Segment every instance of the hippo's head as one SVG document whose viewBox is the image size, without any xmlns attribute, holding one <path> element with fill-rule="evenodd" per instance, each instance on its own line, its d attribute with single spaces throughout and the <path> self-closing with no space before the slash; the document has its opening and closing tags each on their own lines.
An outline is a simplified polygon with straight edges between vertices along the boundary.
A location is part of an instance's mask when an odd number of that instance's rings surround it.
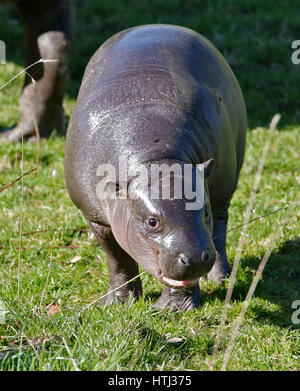
<svg viewBox="0 0 300 391">
<path fill-rule="evenodd" d="M 149 195 L 149 186 L 143 187 L 137 186 L 134 180 L 128 183 L 126 198 L 105 201 L 105 208 L 114 236 L 120 245 L 141 267 L 166 285 L 174 288 L 190 287 L 196 284 L 201 276 L 206 275 L 213 266 L 215 258 L 215 249 L 212 239 L 213 222 L 212 218 L 207 185 L 203 185 L 202 207 L 190 210 L 187 207 L 187 202 L 192 202 L 185 197 L 175 198 L 174 191 L 170 193 L 170 197 L 166 199 L 162 196 L 162 177 L 159 178 L 160 187 L 159 196 L 154 199 Z M 209 174 L 212 166 L 212 161 L 204 162 L 204 183 Z M 192 181 L 195 180 L 197 168 L 193 165 L 192 172 Z M 183 188 L 188 179 L 183 176 L 182 181 Z M 117 188 L 120 195 L 124 190 L 121 186 Z M 171 181 L 174 184 L 174 177 Z"/>
</svg>

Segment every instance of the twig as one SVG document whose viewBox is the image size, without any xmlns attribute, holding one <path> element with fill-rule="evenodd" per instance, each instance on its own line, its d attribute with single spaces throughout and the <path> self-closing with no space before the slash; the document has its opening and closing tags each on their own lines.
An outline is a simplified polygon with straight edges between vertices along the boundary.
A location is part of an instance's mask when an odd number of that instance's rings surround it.
<svg viewBox="0 0 300 391">
<path fill-rule="evenodd" d="M 270 242 L 269 247 L 265 253 L 263 258 L 259 266 L 253 279 L 245 299 L 241 310 L 239 315 L 235 321 L 232 334 L 224 355 L 223 363 L 221 369 L 225 371 L 230 358 L 231 353 L 233 349 L 234 343 L 237 337 L 246 312 L 248 308 L 254 292 L 268 260 L 270 256 L 272 251 L 271 246 L 272 243 L 277 240 L 280 235 L 280 231 L 277 230 L 270 238 L 269 236 Z M 280 226 L 284 225 L 287 221 L 291 222 L 297 219 L 297 215 L 290 218 L 285 218 L 279 222 L 279 218 L 277 222 Z"/>
<path fill-rule="evenodd" d="M 18 309 L 19 311 L 20 305 L 20 280 L 21 258 L 22 238 L 23 218 L 24 198 L 24 147 L 23 126 L 23 113 L 21 113 L 21 122 L 22 142 L 22 151 L 21 168 L 22 172 L 21 189 L 21 206 L 20 215 L 21 213 L 20 220 L 20 224 L 19 243 L 18 264 L 18 288 L 17 293 Z"/>
<path fill-rule="evenodd" d="M 128 281 L 124 283 L 118 287 L 114 289 L 113 290 L 108 292 L 102 296 L 94 300 L 83 309 L 83 311 L 84 311 L 89 308 L 97 302 L 104 298 L 105 297 L 109 295 L 118 290 L 124 286 L 125 286 L 136 279 L 142 275 L 146 273 L 146 271 L 144 271 L 142 272 Z"/>
<path fill-rule="evenodd" d="M 39 246 L 38 249 L 76 249 L 80 248 L 80 245 L 69 245 L 64 246 Z M 20 248 L 22 249 L 20 250 L 26 250 L 37 249 L 37 247 L 31 246 L 25 246 Z M 6 249 L 11 248 L 8 246 L 0 246 L 0 249 Z"/>
<path fill-rule="evenodd" d="M 36 164 L 37 169 L 39 164 L 40 150 L 40 134 L 38 126 L 32 105 L 31 106 L 32 117 L 33 119 L 35 131 L 37 142 L 37 147 Z M 36 173 L 35 174 L 36 176 Z"/>
<path fill-rule="evenodd" d="M 274 210 L 265 214 L 250 220 L 246 223 L 241 224 L 233 228 L 228 230 L 224 233 L 221 234 L 214 237 L 212 238 L 215 239 L 229 233 L 235 230 L 251 223 L 259 220 L 268 216 L 272 214 L 277 213 L 291 206 L 298 204 L 300 204 L 300 200 L 296 201 L 295 201 L 280 208 Z"/>
<path fill-rule="evenodd" d="M 10 83 L 17 78 L 23 73 L 26 73 L 26 71 L 35 65 L 39 63 L 55 62 L 59 62 L 58 61 L 57 59 L 42 59 L 42 58 L 40 59 L 22 70 L 13 77 L 6 82 L 6 83 L 1 86 L 0 87 L 0 91 Z"/>
<path fill-rule="evenodd" d="M 39 230 L 28 232 L 23 232 L 23 236 L 31 235 L 34 234 L 38 233 L 53 232 L 63 232 L 68 230 L 68 229 L 42 229 L 44 230 Z M 91 230 L 87 228 L 70 228 L 69 230 L 74 231 L 85 232 L 87 232 Z"/>
<path fill-rule="evenodd" d="M 47 278 L 46 281 L 41 297 L 40 304 L 40 308 L 42 305 L 42 303 L 46 289 L 48 282 L 50 274 L 52 263 L 52 253 L 51 251 L 50 262 Z"/>
<path fill-rule="evenodd" d="M 6 189 L 11 186 L 15 183 L 24 178 L 24 177 L 32 172 L 36 171 L 37 169 L 37 167 L 33 168 L 23 174 L 19 177 L 17 178 L 13 181 L 7 184 L 1 188 L 0 187 L 0 192 L 4 191 Z"/>
<path fill-rule="evenodd" d="M 223 363 L 221 369 L 223 371 L 225 371 L 233 348 L 234 343 L 237 337 L 238 333 L 246 312 L 250 303 L 252 297 L 257 285 L 266 264 L 272 251 L 272 248 L 266 251 L 253 279 L 245 300 L 242 307 L 241 311 L 238 317 L 235 322 L 231 338 L 224 355 Z"/>
<path fill-rule="evenodd" d="M 271 139 L 277 125 L 280 119 L 280 115 L 276 114 L 272 119 L 269 129 L 269 134 L 264 146 L 260 161 L 258 166 L 256 174 L 247 209 L 245 215 L 243 227 L 240 237 L 230 278 L 222 313 L 217 335 L 213 350 L 213 366 L 215 362 L 218 350 L 223 333 L 224 326 L 226 321 L 229 304 L 231 299 L 234 285 L 236 278 L 239 263 L 241 258 L 242 250 L 244 245 L 246 228 L 250 220 L 250 216 L 253 208 L 254 202 L 264 166 L 267 154 L 269 150 Z"/>
</svg>

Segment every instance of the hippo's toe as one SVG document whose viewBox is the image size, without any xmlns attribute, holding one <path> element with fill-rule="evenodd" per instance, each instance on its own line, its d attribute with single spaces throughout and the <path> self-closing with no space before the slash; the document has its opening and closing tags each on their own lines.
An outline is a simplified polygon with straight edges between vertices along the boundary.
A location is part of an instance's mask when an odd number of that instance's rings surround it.
<svg viewBox="0 0 300 391">
<path fill-rule="evenodd" d="M 116 290 L 113 286 L 109 286 L 109 289 L 107 294 L 103 296 L 103 298 L 98 301 L 97 306 L 108 306 L 114 304 L 120 303 L 124 303 L 127 301 L 134 300 L 138 300 L 142 295 L 142 288 L 141 281 L 138 279 L 121 288 Z"/>
<path fill-rule="evenodd" d="M 192 288 L 188 289 L 178 289 L 166 287 L 163 291 L 158 301 L 155 303 L 154 308 L 165 308 L 169 309 L 173 312 L 184 311 L 191 310 L 197 308 L 200 304 L 200 289 L 198 284 Z"/>
</svg>

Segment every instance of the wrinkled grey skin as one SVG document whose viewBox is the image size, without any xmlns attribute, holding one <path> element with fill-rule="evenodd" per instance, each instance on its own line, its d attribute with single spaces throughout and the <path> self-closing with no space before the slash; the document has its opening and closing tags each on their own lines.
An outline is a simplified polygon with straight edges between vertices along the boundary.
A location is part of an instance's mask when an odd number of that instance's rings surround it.
<svg viewBox="0 0 300 391">
<path fill-rule="evenodd" d="M 110 279 L 109 292 L 139 274 L 138 265 L 167 285 L 155 306 L 181 310 L 194 309 L 201 303 L 198 280 L 183 288 L 176 288 L 163 280 L 163 276 L 179 281 L 193 280 L 206 275 L 208 279 L 221 282 L 229 271 L 226 253 L 226 230 L 230 200 L 236 188 L 245 150 L 246 126 L 246 112 L 242 93 L 232 72 L 223 57 L 209 41 L 197 33 L 185 28 L 167 25 L 148 25 L 122 31 L 105 42 L 94 55 L 87 66 L 76 105 L 68 127 L 65 163 L 65 175 L 67 188 L 73 202 L 80 208 L 99 242 L 106 250 Z M 101 200 L 96 193 L 97 184 L 101 178 L 96 175 L 97 167 L 104 163 L 111 163 L 118 169 L 120 155 L 128 155 L 130 168 L 142 163 L 149 167 L 151 163 L 183 164 L 189 163 L 194 165 L 205 162 L 205 205 L 201 210 L 189 211 L 185 209 L 185 199 L 152 200 L 143 192 L 136 194 L 133 186 L 135 179 L 129 176 L 128 184 L 118 184 L 119 194 L 126 186 L 129 191 L 126 199 L 112 200 L 108 197 Z M 136 298 L 142 294 L 141 282 L 139 278 L 106 297 L 105 303 L 110 304 L 115 301 L 123 301 L 131 295 Z M 154 231 L 149 225 L 149 216 L 159 217 L 160 228 Z"/>
<path fill-rule="evenodd" d="M 29 66 L 40 59 L 57 59 L 59 62 L 38 64 L 28 70 L 26 75 L 24 89 L 20 101 L 20 107 L 21 117 L 19 123 L 14 128 L 4 131 L 1 135 L 4 140 L 16 142 L 22 139 L 22 128 L 25 139 L 35 135 L 35 121 L 41 137 L 48 137 L 54 129 L 63 136 L 66 132 L 62 102 L 68 78 L 68 62 L 70 51 L 70 45 L 73 27 L 74 9 L 73 0 L 47 0 L 43 1 L 37 0 L 0 0 L 0 3 L 14 3 L 18 10 L 24 31 L 25 45 L 25 67 Z M 32 84 L 30 76 L 37 82 Z"/>
</svg>

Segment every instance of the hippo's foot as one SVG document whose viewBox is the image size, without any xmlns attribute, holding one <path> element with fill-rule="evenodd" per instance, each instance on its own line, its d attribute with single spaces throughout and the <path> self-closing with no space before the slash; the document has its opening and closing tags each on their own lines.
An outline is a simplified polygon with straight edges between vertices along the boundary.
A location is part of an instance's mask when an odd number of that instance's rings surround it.
<svg viewBox="0 0 300 391">
<path fill-rule="evenodd" d="M 141 283 L 142 282 L 138 281 L 134 284 L 135 283 L 130 283 L 130 289 L 126 288 L 126 286 L 122 288 L 115 291 L 114 290 L 113 288 L 109 287 L 109 289 L 107 295 L 98 301 L 97 306 L 107 306 L 119 303 L 124 303 L 127 301 L 132 300 L 134 301 L 139 299 L 139 298 L 142 294 L 142 288 Z"/>
<path fill-rule="evenodd" d="M 108 292 L 107 296 L 106 296 L 98 301 L 97 306 L 102 306 L 104 307 L 120 303 L 124 303 L 131 298 L 134 300 L 135 300 L 134 296 L 132 294 L 130 295 L 125 296 L 123 295 L 117 294 L 114 292 L 110 293 Z"/>
<path fill-rule="evenodd" d="M 1 132 L 0 135 L 1 140 L 4 141 L 15 142 L 20 140 L 19 135 L 16 127 L 13 128 L 5 129 L 1 129 L 0 132 Z M 21 139 L 22 137 L 22 132 L 21 134 Z"/>
<path fill-rule="evenodd" d="M 220 216 L 214 220 L 213 238 L 216 251 L 216 258 L 213 267 L 207 275 L 206 278 L 209 281 L 213 281 L 217 283 L 223 283 L 226 277 L 228 277 L 230 273 L 230 269 L 227 258 L 226 249 L 226 237 L 228 218 L 228 212 L 229 202 L 228 206 Z"/>
<path fill-rule="evenodd" d="M 22 140 L 22 132 L 23 134 L 23 138 L 26 139 L 34 137 L 36 141 L 35 133 L 35 129 L 32 129 L 26 132 L 26 134 L 22 129 L 22 127 L 19 123 L 18 125 L 8 130 L 6 130 L 0 135 L 2 140 L 4 141 L 11 142 L 18 142 Z"/>
<path fill-rule="evenodd" d="M 2 140 L 10 142 L 18 142 L 22 140 L 22 133 L 24 139 L 30 139 L 37 136 L 48 138 L 51 134 L 53 130 L 56 130 L 58 134 L 65 136 L 66 134 L 66 129 L 64 116 L 63 112 L 63 108 L 61 106 L 54 109 L 53 107 L 50 109 L 45 106 L 40 113 L 26 113 L 26 118 L 23 116 L 20 121 L 16 126 L 1 133 L 0 136 Z M 50 114 L 53 116 L 50 119 Z"/>
<path fill-rule="evenodd" d="M 230 274 L 230 268 L 226 257 L 222 259 L 222 258 L 217 257 L 213 267 L 209 273 L 207 274 L 206 278 L 209 282 L 213 281 L 217 283 L 223 283 L 226 277 L 227 278 Z"/>
<path fill-rule="evenodd" d="M 155 303 L 154 308 L 165 308 L 169 309 L 173 312 L 192 310 L 198 307 L 200 303 L 200 289 L 198 284 L 193 287 L 189 289 L 177 289 L 173 288 L 165 287 L 158 301 Z"/>
</svg>

